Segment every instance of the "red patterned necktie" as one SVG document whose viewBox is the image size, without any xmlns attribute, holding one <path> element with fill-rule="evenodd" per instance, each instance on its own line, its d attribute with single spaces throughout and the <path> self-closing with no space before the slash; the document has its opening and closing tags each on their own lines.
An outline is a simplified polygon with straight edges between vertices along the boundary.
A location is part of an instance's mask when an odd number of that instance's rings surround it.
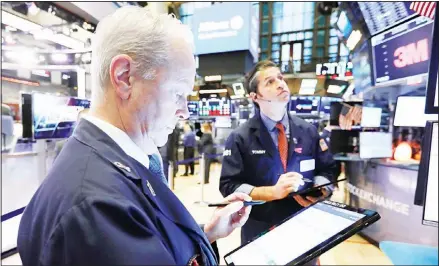
<svg viewBox="0 0 439 266">
<path fill-rule="evenodd" d="M 285 173 L 286 171 L 287 162 L 288 150 L 287 138 L 286 136 L 283 124 L 279 122 L 279 123 L 276 124 L 276 128 L 278 129 L 278 148 L 280 156 L 284 170 Z"/>
</svg>

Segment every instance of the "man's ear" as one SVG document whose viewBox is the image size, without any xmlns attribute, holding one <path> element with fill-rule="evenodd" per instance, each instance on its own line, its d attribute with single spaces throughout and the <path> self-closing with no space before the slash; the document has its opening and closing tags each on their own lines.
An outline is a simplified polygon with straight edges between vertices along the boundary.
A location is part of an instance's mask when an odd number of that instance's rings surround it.
<svg viewBox="0 0 439 266">
<path fill-rule="evenodd" d="M 132 92 L 132 83 L 131 74 L 133 71 L 133 62 L 132 58 L 127 55 L 117 55 L 112 59 L 110 67 L 110 77 L 111 83 L 116 93 L 121 99 L 126 100 L 129 98 Z"/>
<path fill-rule="evenodd" d="M 250 97 L 254 102 L 257 98 L 257 94 L 254 92 L 250 92 L 249 97 L 250 95 Z"/>
</svg>

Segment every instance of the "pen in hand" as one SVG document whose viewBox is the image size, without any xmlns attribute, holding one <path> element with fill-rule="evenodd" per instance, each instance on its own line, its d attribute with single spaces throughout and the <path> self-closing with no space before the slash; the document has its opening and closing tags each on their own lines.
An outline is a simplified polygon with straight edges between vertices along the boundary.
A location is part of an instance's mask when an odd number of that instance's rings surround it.
<svg viewBox="0 0 439 266">
<path fill-rule="evenodd" d="M 225 202 L 221 203 L 208 203 L 207 207 L 224 207 L 232 203 L 233 202 Z M 265 203 L 265 201 L 243 201 L 245 207 L 246 206 L 260 205 Z"/>
</svg>

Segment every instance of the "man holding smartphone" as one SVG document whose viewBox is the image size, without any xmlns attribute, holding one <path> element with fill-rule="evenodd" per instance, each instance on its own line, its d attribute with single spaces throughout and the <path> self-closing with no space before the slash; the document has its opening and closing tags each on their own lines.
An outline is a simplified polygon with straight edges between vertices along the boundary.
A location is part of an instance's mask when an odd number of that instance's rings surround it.
<svg viewBox="0 0 439 266">
<path fill-rule="evenodd" d="M 327 186 L 313 194 L 297 195 L 289 195 L 293 192 L 328 183 L 334 179 L 335 163 L 324 139 L 320 138 L 316 127 L 297 117 L 292 116 L 286 111 L 290 98 L 290 91 L 279 69 L 272 61 L 262 61 L 257 64 L 247 77 L 246 88 L 256 107 L 255 116 L 232 132 L 225 144 L 225 148 L 220 181 L 220 190 L 224 197 L 235 192 L 243 192 L 250 195 L 253 200 L 264 200 L 265 204 L 254 206 L 247 224 L 243 226 L 241 233 L 241 243 L 243 244 L 305 207 L 330 196 L 332 190 Z"/>
</svg>

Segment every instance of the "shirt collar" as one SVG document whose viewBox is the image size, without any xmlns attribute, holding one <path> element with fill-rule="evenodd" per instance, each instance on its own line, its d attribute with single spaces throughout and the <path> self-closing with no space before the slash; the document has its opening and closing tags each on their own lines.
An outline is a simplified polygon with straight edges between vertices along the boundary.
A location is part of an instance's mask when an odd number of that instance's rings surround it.
<svg viewBox="0 0 439 266">
<path fill-rule="evenodd" d="M 286 112 L 283 117 L 280 121 L 274 121 L 263 113 L 261 112 L 260 111 L 261 118 L 264 124 L 269 131 L 273 131 L 275 128 L 277 123 L 280 122 L 281 122 L 284 127 L 285 131 L 288 127 L 288 116 Z"/>
<path fill-rule="evenodd" d="M 135 144 L 129 136 L 123 131 L 111 124 L 98 118 L 93 116 L 87 115 L 87 116 L 82 117 L 92 123 L 108 135 L 126 154 L 134 159 L 149 169 L 149 161 L 148 154 Z M 150 146 L 151 144 L 155 146 L 155 150 L 157 148 L 149 138 L 145 146 Z"/>
</svg>

